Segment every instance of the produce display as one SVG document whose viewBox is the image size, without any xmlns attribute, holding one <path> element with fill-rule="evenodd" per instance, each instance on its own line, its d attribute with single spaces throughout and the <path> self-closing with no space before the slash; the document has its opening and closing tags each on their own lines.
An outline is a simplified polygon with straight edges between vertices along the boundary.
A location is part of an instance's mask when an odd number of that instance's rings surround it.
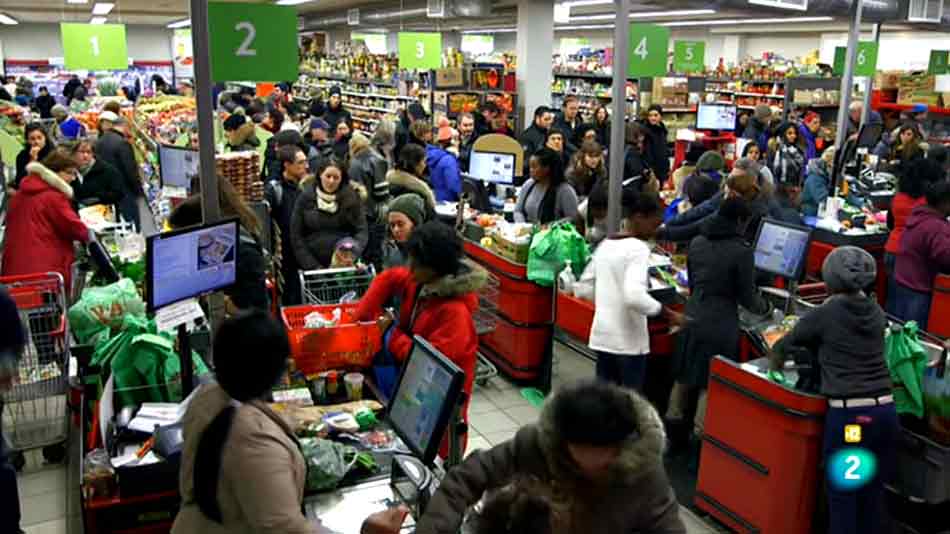
<svg viewBox="0 0 950 534">
<path fill-rule="evenodd" d="M 188 134 L 197 130 L 197 116 L 195 99 L 190 97 L 170 96 L 161 96 L 139 100 L 135 108 L 135 121 L 150 138 L 156 142 L 175 145 L 183 134 Z"/>
<path fill-rule="evenodd" d="M 9 101 L 0 100 L 0 129 L 9 134 L 18 140 L 23 139 L 25 127 L 29 114 L 29 110 Z"/>
</svg>

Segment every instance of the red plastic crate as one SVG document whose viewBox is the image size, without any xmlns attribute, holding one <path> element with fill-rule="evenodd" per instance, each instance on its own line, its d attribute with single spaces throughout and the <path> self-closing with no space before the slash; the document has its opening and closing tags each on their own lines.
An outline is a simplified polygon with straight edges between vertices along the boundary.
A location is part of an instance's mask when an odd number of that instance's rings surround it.
<svg viewBox="0 0 950 534">
<path fill-rule="evenodd" d="M 359 322 L 354 319 L 355 304 L 348 305 L 306 305 L 281 308 L 281 315 L 287 330 L 292 355 L 298 369 L 309 375 L 332 369 L 364 369 L 370 366 L 375 355 L 381 349 L 381 335 L 375 322 Z M 329 315 L 336 307 L 343 310 L 341 322 L 338 326 L 329 328 L 308 329 L 304 327 L 304 318 L 314 310 Z"/>
<path fill-rule="evenodd" d="M 553 289 L 541 287 L 532 282 L 512 279 L 502 275 L 496 275 L 499 281 L 499 289 L 497 297 L 497 311 L 511 321 L 519 324 L 536 326 L 549 325 L 553 319 Z"/>
<path fill-rule="evenodd" d="M 539 371 L 551 333 L 551 327 L 519 327 L 500 318 L 497 322 L 495 330 L 480 337 L 480 341 L 483 347 L 488 349 L 484 354 L 507 375 L 518 380 L 531 380 L 537 378 Z"/>
<path fill-rule="evenodd" d="M 568 294 L 558 291 L 557 295 L 556 324 L 561 330 L 583 343 L 588 343 L 591 331 L 594 312 L 594 306 L 592 302 L 577 298 Z"/>
</svg>

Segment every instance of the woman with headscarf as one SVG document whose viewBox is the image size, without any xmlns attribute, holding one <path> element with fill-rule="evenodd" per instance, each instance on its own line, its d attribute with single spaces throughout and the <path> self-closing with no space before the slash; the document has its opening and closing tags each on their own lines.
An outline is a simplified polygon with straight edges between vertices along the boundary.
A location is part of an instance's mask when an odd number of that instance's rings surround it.
<svg viewBox="0 0 950 534">
<path fill-rule="evenodd" d="M 876 259 L 858 246 L 837 247 L 825 260 L 822 269 L 822 277 L 831 295 L 823 304 L 805 314 L 794 327 L 774 348 L 771 365 L 773 372 L 781 373 L 786 355 L 797 349 L 815 353 L 821 370 L 821 394 L 828 398 L 829 407 L 824 420 L 823 454 L 831 474 L 827 489 L 829 525 L 828 534 L 880 534 L 886 531 L 886 485 L 894 473 L 896 440 L 900 431 L 894 400 L 890 373 L 885 358 L 885 332 L 887 320 L 879 305 L 864 291 L 876 281 Z M 871 476 L 857 489 L 845 487 L 841 484 L 849 467 L 847 460 L 837 453 L 855 444 L 846 442 L 846 425 L 861 425 L 861 447 L 875 459 L 878 467 L 876 476 Z"/>
</svg>

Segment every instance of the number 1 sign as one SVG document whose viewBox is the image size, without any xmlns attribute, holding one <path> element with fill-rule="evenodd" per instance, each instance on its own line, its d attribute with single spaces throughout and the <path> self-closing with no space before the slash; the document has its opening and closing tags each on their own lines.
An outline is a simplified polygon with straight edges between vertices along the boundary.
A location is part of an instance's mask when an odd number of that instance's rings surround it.
<svg viewBox="0 0 950 534">
<path fill-rule="evenodd" d="M 64 54 L 65 68 L 72 70 L 126 70 L 128 66 L 128 59 L 125 26 L 120 24 L 105 24 L 99 25 L 71 23 L 62 23 L 61 28 L 61 35 Z"/>
<path fill-rule="evenodd" d="M 629 44 L 630 50 L 628 77 L 646 77 L 665 76 L 667 72 L 670 32 L 669 28 L 651 24 L 630 24 Z"/>
<path fill-rule="evenodd" d="M 236 81 L 260 81 L 271 82 L 295 80 L 298 76 L 297 49 L 297 16 L 295 8 L 263 4 L 208 3 L 210 49 L 212 78 L 215 82 Z"/>
</svg>

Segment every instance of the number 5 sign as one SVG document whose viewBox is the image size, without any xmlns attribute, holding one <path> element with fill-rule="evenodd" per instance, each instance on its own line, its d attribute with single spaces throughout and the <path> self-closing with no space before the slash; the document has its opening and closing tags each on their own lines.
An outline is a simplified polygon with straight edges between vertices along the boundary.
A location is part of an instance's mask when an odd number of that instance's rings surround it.
<svg viewBox="0 0 950 534">
<path fill-rule="evenodd" d="M 62 23 L 61 28 L 61 35 L 64 53 L 64 61 L 66 69 L 75 70 L 128 70 L 128 60 L 125 25 L 116 24 L 104 24 L 100 25 L 69 23 Z"/>
<path fill-rule="evenodd" d="M 295 8 L 263 4 L 209 3 L 208 8 L 211 70 L 213 80 L 217 82 L 234 81 L 262 81 L 269 82 L 293 80 L 298 77 L 297 46 L 297 16 Z"/>
<path fill-rule="evenodd" d="M 440 33 L 429 33 L 399 32 L 398 37 L 399 69 L 438 69 L 442 67 L 441 54 L 442 46 Z"/>
<path fill-rule="evenodd" d="M 628 77 L 644 77 L 665 76 L 667 72 L 670 32 L 669 28 L 650 24 L 630 24 L 629 46 L 630 50 Z"/>
<path fill-rule="evenodd" d="M 674 44 L 674 72 L 684 74 L 694 72 L 702 72 L 704 68 L 705 43 L 698 41 L 676 41 Z"/>
</svg>

